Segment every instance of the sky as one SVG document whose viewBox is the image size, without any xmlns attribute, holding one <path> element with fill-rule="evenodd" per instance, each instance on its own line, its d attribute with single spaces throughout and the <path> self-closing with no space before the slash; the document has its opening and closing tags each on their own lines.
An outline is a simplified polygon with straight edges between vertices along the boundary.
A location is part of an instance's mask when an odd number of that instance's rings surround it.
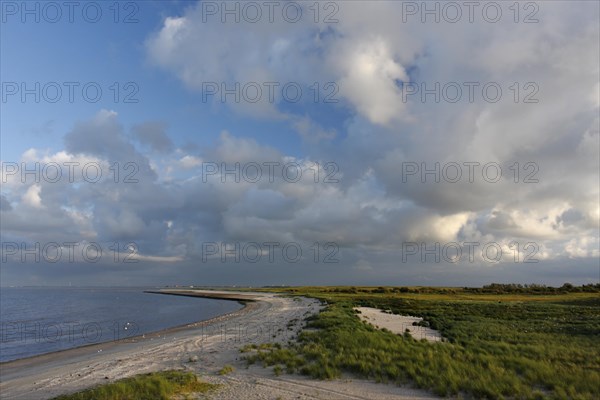
<svg viewBox="0 0 600 400">
<path fill-rule="evenodd" d="M 479 2 L 345 1 L 117 1 L 39 2 L 2 0 L 0 41 L 1 108 L 0 129 L 1 192 L 0 197 L 1 285 L 408 285 L 477 286 L 493 282 L 537 283 L 551 285 L 596 283 L 600 282 L 600 7 L 596 1 Z"/>
</svg>

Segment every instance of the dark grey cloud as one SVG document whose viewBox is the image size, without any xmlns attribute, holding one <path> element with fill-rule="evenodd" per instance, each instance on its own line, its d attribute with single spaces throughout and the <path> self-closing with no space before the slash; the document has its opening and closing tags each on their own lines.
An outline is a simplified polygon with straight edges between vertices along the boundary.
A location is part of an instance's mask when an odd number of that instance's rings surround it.
<svg viewBox="0 0 600 400">
<path fill-rule="evenodd" d="M 166 153 L 172 151 L 174 146 L 171 140 L 166 133 L 167 124 L 163 122 L 157 121 L 152 122 L 147 122 L 133 126 L 132 131 L 134 138 L 141 143 L 148 146 L 157 152 Z"/>
<path fill-rule="evenodd" d="M 8 211 L 12 210 L 12 207 L 10 203 L 4 195 L 0 195 L 0 211 Z"/>
</svg>

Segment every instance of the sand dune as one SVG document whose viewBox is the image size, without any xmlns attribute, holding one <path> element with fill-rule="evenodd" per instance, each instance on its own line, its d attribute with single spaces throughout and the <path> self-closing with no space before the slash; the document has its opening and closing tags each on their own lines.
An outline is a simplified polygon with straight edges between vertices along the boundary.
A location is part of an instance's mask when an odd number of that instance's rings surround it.
<svg viewBox="0 0 600 400">
<path fill-rule="evenodd" d="M 420 317 L 391 314 L 375 308 L 365 307 L 355 307 L 355 310 L 358 310 L 360 318 L 365 322 L 369 323 L 378 328 L 385 328 L 394 333 L 403 334 L 407 328 L 410 334 L 417 340 L 424 339 L 431 341 L 441 341 L 443 336 L 437 331 L 428 327 L 418 326 L 414 326 L 413 323 L 418 323 L 424 320 Z"/>
</svg>

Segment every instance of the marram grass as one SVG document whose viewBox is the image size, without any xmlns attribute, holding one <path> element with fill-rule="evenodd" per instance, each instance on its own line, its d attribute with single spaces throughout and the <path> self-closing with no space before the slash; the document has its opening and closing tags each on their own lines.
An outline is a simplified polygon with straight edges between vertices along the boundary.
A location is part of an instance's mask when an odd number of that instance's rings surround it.
<svg viewBox="0 0 600 400">
<path fill-rule="evenodd" d="M 600 295 L 596 293 L 564 293 L 533 295 L 525 293 L 490 294 L 471 293 L 456 288 L 456 293 L 420 293 L 400 292 L 390 288 L 364 289 L 312 288 L 287 288 L 288 293 L 313 296 L 327 302 L 327 307 L 318 315 L 308 320 L 307 330 L 300 334 L 298 342 L 285 347 L 275 346 L 245 347 L 247 363 L 261 362 L 264 366 L 278 366 L 275 373 L 299 373 L 320 379 L 334 379 L 345 373 L 382 382 L 391 382 L 426 389 L 438 395 L 474 399 L 600 399 Z M 421 316 L 447 339 L 443 342 L 430 342 L 415 340 L 409 335 L 399 335 L 376 329 L 360 321 L 352 306 L 370 306 L 402 314 Z"/>
<path fill-rule="evenodd" d="M 218 385 L 203 382 L 199 381 L 195 374 L 190 372 L 176 371 L 165 371 L 138 375 L 120 380 L 113 383 L 102 385 L 73 394 L 65 395 L 54 398 L 54 400 L 169 400 L 178 395 L 182 396 L 192 393 L 205 393 L 215 389 Z"/>
</svg>

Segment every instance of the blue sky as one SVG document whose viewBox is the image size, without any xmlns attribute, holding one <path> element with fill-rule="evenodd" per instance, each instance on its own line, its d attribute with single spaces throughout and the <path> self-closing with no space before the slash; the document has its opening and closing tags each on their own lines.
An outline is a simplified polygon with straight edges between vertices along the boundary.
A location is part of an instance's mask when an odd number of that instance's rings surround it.
<svg viewBox="0 0 600 400">
<path fill-rule="evenodd" d="M 469 22 L 467 9 L 452 23 L 441 2 L 439 18 L 404 6 L 402 2 L 320 2 L 317 16 L 312 2 L 278 2 L 271 22 L 266 8 L 256 22 L 245 21 L 247 2 L 227 2 L 241 11 L 239 23 L 231 15 L 221 18 L 223 2 L 167 1 L 119 2 L 118 22 L 114 22 L 114 2 L 80 2 L 103 10 L 98 23 L 89 23 L 77 8 L 70 24 L 66 8 L 56 24 L 44 21 L 43 3 L 2 1 L 0 68 L 2 85 L 0 152 L 2 168 L 2 284 L 134 284 L 204 283 L 209 284 L 394 284 L 477 285 L 492 281 L 558 284 L 597 282 L 600 277 L 599 222 L 599 8 L 596 2 L 539 2 L 515 15 L 508 3 L 500 3 L 501 17 L 495 20 L 478 7 Z M 79 177 L 76 182 L 23 179 L 12 167 L 69 162 L 98 165 L 104 178 L 93 183 Z M 6 93 L 23 84 L 33 88 L 36 82 L 52 91 L 52 81 L 64 89 L 57 103 Z M 79 253 L 71 261 L 64 243 L 97 244 L 105 251 L 97 262 L 89 262 Z M 38 263 L 22 251 L 60 242 L 63 256 L 53 263 L 45 252 Z M 266 164 L 301 167 L 302 178 L 294 182 L 277 170 L 275 179 L 268 180 Z M 262 165 L 263 178 L 231 180 L 223 170 L 237 167 L 247 172 Z M 236 83 L 247 90 L 239 102 L 208 93 L 210 89 L 234 88 Z M 85 101 L 80 89 L 91 82 L 103 90 L 99 102 Z M 281 13 L 283 9 L 303 12 L 296 23 Z M 65 82 L 76 82 L 74 102 L 69 102 Z M 40 21 L 22 11 L 39 3 Z M 480 249 L 503 250 L 496 262 Z M 257 262 L 249 255 L 256 242 L 263 257 Z M 477 257 L 468 260 L 469 243 L 478 243 Z M 129 254 L 137 262 L 124 268 L 121 260 Z M 261 99 L 250 101 L 255 86 L 262 89 Z M 298 86 L 303 92 L 298 102 L 289 100 Z M 280 249 L 303 251 L 297 260 Z M 138 183 L 121 182 L 132 170 Z M 273 102 L 267 98 L 268 85 L 275 84 Z M 119 183 L 114 175 L 114 165 L 120 169 Z M 129 12 L 136 22 L 123 23 Z M 264 243 L 279 242 L 275 250 Z"/>
<path fill-rule="evenodd" d="M 54 104 L 42 101 L 36 105 L 31 94 L 25 103 L 11 99 L 3 104 L 3 130 L 35 137 L 36 143 L 55 150 L 60 149 L 62 137 L 76 119 L 91 115 L 101 108 L 112 109 L 123 115 L 122 123 L 129 126 L 152 115 L 169 122 L 169 131 L 180 146 L 187 142 L 210 144 L 222 129 L 234 130 L 252 137 L 262 137 L 291 153 L 301 145 L 300 141 L 281 124 L 256 123 L 252 120 L 236 118 L 222 112 L 215 112 L 201 103 L 201 97 L 191 91 L 169 73 L 156 68 L 148 58 L 144 44 L 150 32 L 158 30 L 167 15 L 179 15 L 194 4 L 188 1 L 180 2 L 151 1 L 140 3 L 137 9 L 126 6 L 127 2 L 122 2 L 120 20 L 131 13 L 137 22 L 125 23 L 114 23 L 115 11 L 106 4 L 102 6 L 103 16 L 98 23 L 88 23 L 76 11 L 74 23 L 68 23 L 66 8 L 62 8 L 65 16 L 55 24 L 45 22 L 40 10 L 40 23 L 34 23 L 34 15 L 25 16 L 28 23 L 21 23 L 21 9 L 17 15 L 6 15 L 7 21 L 2 27 L 3 40 L 2 67 L 3 82 L 27 82 L 31 88 L 35 83 L 59 82 L 65 91 L 60 100 Z M 2 135 L 3 158 L 12 159 L 31 147 L 29 142 L 18 140 L 20 136 Z M 85 101 L 81 94 L 81 87 L 87 82 L 98 82 L 103 90 L 103 97 L 96 103 Z M 77 82 L 81 85 L 75 91 L 75 102 L 67 102 L 67 90 L 62 82 Z M 126 94 L 133 93 L 133 89 L 126 90 L 123 86 L 132 81 L 140 90 L 131 98 L 140 101 L 132 104 L 124 102 Z M 114 100 L 115 90 L 110 88 L 115 81 L 122 86 L 119 101 Z M 165 98 L 169 98 L 169 107 L 165 107 Z"/>
</svg>

